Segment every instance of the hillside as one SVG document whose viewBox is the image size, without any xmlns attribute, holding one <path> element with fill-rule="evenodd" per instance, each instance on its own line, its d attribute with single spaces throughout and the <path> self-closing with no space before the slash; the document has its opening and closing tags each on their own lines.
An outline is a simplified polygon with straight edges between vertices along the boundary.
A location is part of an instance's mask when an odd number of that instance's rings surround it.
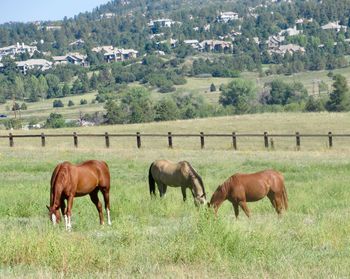
<svg viewBox="0 0 350 279">
<path fill-rule="evenodd" d="M 60 125 L 73 120 L 66 125 L 76 125 L 75 121 L 82 118 L 91 121 L 94 113 L 99 112 L 97 124 L 130 123 L 274 111 L 347 111 L 349 107 L 345 100 L 349 94 L 346 77 L 348 72 L 350 51 L 349 10 L 348 0 L 335 1 L 219 1 L 167 1 L 113 1 L 89 12 L 55 22 L 13 23 L 0 25 L 0 110 L 5 120 L 0 120 L 6 128 L 18 128 L 38 122 L 44 123 L 52 111 L 61 114 Z M 345 97 L 330 96 L 337 86 L 341 86 Z M 55 110 L 50 110 L 50 104 L 55 102 Z M 22 117 L 11 120 L 14 115 Z M 230 93 L 239 95 L 231 98 Z M 79 106 L 86 101 L 89 105 Z M 145 111 L 139 113 L 141 106 Z M 67 109 L 68 101 L 72 101 Z M 241 86 L 249 89 L 244 91 Z"/>
</svg>

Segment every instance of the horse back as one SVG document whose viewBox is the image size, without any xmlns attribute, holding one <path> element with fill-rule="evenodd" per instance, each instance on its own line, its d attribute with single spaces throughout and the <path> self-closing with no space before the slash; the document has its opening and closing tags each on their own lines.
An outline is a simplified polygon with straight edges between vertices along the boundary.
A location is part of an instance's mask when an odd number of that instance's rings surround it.
<svg viewBox="0 0 350 279">
<path fill-rule="evenodd" d="M 178 186 L 187 185 L 188 181 L 189 174 L 189 170 L 187 164 L 187 162 L 183 161 L 177 163 L 167 160 L 157 160 L 152 163 L 151 170 L 152 175 L 155 180 L 170 186 Z"/>
<path fill-rule="evenodd" d="M 90 185 L 96 184 L 93 186 L 97 186 L 109 188 L 110 186 L 110 175 L 109 168 L 106 162 L 97 160 L 90 160 L 82 163 L 76 166 L 77 167 L 78 175 L 78 187 L 80 183 L 81 184 Z"/>
</svg>

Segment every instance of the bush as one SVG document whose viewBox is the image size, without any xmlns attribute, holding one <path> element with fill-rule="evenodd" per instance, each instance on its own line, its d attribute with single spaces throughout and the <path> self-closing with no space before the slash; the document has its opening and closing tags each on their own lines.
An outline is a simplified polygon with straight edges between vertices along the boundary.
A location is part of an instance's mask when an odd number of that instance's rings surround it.
<svg viewBox="0 0 350 279">
<path fill-rule="evenodd" d="M 80 105 L 84 105 L 88 103 L 86 99 L 81 99 L 80 101 Z"/>
<path fill-rule="evenodd" d="M 61 128 L 65 127 L 65 121 L 62 115 L 57 113 L 51 113 L 49 117 L 47 119 L 45 124 L 45 128 Z"/>
<path fill-rule="evenodd" d="M 73 101 L 71 100 L 69 100 L 68 103 L 68 107 L 74 106 L 75 105 Z"/>
<path fill-rule="evenodd" d="M 214 84 L 212 83 L 210 87 L 210 92 L 215 92 L 216 90 L 216 88 Z"/>
<path fill-rule="evenodd" d="M 27 110 L 27 105 L 24 103 L 23 102 L 20 108 L 22 110 Z"/>
<path fill-rule="evenodd" d="M 53 103 L 53 107 L 56 108 L 60 107 L 64 107 L 64 105 L 62 101 L 60 100 L 54 100 Z"/>
</svg>

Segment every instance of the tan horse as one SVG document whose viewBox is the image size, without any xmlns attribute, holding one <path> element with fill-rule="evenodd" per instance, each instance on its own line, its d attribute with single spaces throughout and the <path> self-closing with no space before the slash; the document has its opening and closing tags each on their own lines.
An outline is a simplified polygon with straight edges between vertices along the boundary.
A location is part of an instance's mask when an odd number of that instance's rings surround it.
<svg viewBox="0 0 350 279">
<path fill-rule="evenodd" d="M 104 223 L 101 203 L 98 197 L 98 192 L 101 191 L 103 195 L 109 225 L 111 226 L 109 197 L 110 183 L 110 175 L 108 166 L 104 161 L 90 160 L 77 165 L 74 165 L 69 162 L 64 162 L 57 165 L 51 177 L 50 200 L 50 207 L 48 207 L 51 220 L 54 224 L 60 221 L 59 207 L 64 217 L 67 231 L 71 229 L 71 214 L 74 197 L 80 197 L 89 194 L 92 202 L 94 203 L 99 213 L 100 224 Z M 67 200 L 67 207 L 66 209 L 65 200 Z"/>
<path fill-rule="evenodd" d="M 283 208 L 287 211 L 288 205 L 287 195 L 282 174 L 273 170 L 267 170 L 251 174 L 235 174 L 225 181 L 222 185 L 217 188 L 212 197 L 210 202 L 210 206 L 213 207 L 216 213 L 221 204 L 227 199 L 231 202 L 234 208 L 236 218 L 238 217 L 239 211 L 239 205 L 248 217 L 250 217 L 250 212 L 247 206 L 246 202 L 252 202 L 257 201 L 267 196 L 270 200 L 277 213 L 280 214 Z"/>
<path fill-rule="evenodd" d="M 187 161 L 183 161 L 176 163 L 166 160 L 155 160 L 151 165 L 149 169 L 149 187 L 151 195 L 155 195 L 155 182 L 157 183 L 158 189 L 160 193 L 160 197 L 164 196 L 167 190 L 167 186 L 177 187 L 181 187 L 184 202 L 186 199 L 186 189 L 190 188 L 191 191 L 194 198 L 195 206 L 206 203 L 206 195 L 202 179 L 189 163 Z"/>
</svg>

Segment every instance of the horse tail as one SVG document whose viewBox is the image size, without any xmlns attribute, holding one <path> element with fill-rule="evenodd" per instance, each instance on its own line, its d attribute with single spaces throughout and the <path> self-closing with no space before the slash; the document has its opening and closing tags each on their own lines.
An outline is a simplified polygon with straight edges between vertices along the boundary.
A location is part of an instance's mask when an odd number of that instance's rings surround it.
<svg viewBox="0 0 350 279">
<path fill-rule="evenodd" d="M 150 165 L 148 178 L 149 184 L 149 188 L 151 196 L 152 195 L 156 195 L 155 190 L 155 181 L 152 175 L 151 169 L 153 165 L 153 163 Z"/>
<path fill-rule="evenodd" d="M 288 200 L 287 193 L 284 181 L 284 178 L 282 174 L 280 174 L 281 177 L 282 191 L 283 205 L 285 210 L 289 209 L 288 208 Z"/>
</svg>

